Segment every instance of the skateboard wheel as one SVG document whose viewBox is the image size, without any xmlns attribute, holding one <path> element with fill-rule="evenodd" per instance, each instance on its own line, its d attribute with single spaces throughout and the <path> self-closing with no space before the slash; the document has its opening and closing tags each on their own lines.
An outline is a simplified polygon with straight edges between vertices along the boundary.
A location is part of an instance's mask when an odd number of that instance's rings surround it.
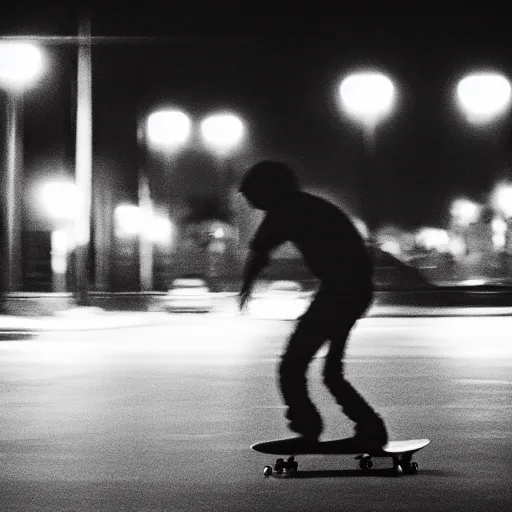
<svg viewBox="0 0 512 512">
<path fill-rule="evenodd" d="M 404 474 L 404 470 L 402 466 L 399 464 L 398 464 L 395 469 L 395 474 L 396 476 L 400 476 Z"/>
<path fill-rule="evenodd" d="M 267 465 L 267 466 L 264 467 L 263 473 L 265 477 L 268 477 L 272 475 L 273 471 L 272 467 Z"/>
<path fill-rule="evenodd" d="M 373 461 L 369 458 L 362 458 L 360 461 L 359 465 L 361 469 L 366 470 L 373 468 Z"/>
</svg>

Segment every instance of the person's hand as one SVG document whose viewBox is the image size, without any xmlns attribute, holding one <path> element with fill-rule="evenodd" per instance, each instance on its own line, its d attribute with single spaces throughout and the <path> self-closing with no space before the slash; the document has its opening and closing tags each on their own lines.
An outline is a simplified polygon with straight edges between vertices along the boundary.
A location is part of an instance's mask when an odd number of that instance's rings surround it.
<svg viewBox="0 0 512 512">
<path fill-rule="evenodd" d="M 240 293 L 238 297 L 239 301 L 239 310 L 242 312 L 244 309 L 248 300 L 250 297 L 250 289 L 243 288 Z"/>
</svg>

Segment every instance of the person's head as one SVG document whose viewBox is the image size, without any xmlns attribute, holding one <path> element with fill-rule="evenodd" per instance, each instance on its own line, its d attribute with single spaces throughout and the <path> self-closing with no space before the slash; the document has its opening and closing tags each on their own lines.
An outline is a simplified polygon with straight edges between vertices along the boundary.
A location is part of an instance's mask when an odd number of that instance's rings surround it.
<svg viewBox="0 0 512 512">
<path fill-rule="evenodd" d="M 299 190 L 299 183 L 294 171 L 282 163 L 273 161 L 261 161 L 248 170 L 243 179 L 239 190 L 251 205 L 258 209 L 264 210 L 268 210 L 280 205 L 287 199 L 289 195 Z"/>
</svg>

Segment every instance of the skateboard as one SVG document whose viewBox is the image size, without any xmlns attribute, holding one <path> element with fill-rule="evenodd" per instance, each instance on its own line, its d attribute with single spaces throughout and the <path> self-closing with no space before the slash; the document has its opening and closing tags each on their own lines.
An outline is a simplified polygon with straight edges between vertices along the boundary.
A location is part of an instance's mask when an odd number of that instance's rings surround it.
<svg viewBox="0 0 512 512">
<path fill-rule="evenodd" d="M 289 456 L 286 460 L 278 458 L 274 466 L 266 465 L 263 472 L 265 478 L 274 475 L 293 476 L 298 470 L 298 464 L 294 456 L 301 455 L 357 455 L 354 460 L 359 460 L 359 466 L 362 470 L 369 471 L 373 466 L 372 457 L 390 457 L 393 462 L 393 470 L 396 476 L 404 474 L 416 474 L 418 470 L 418 463 L 412 460 L 413 454 L 431 443 L 429 439 L 398 440 L 389 442 L 383 447 L 377 450 L 366 452 L 355 446 L 351 439 L 342 439 L 327 441 L 309 442 L 295 438 L 287 439 L 261 442 L 251 445 L 251 449 L 266 454 L 285 455 Z"/>
</svg>

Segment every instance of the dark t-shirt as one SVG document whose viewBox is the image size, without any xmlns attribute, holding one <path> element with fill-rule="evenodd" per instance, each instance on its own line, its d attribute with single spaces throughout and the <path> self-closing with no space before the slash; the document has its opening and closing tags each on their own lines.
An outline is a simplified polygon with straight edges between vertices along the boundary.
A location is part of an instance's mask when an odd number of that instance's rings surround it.
<svg viewBox="0 0 512 512">
<path fill-rule="evenodd" d="M 256 252 L 269 253 L 287 240 L 292 242 L 302 254 L 305 262 L 313 273 L 321 280 L 323 285 L 329 287 L 342 287 L 345 291 L 349 289 L 358 290 L 372 285 L 372 263 L 361 236 L 346 214 L 333 204 L 321 198 L 305 192 L 297 192 L 288 198 L 283 204 L 267 213 L 251 243 L 251 249 Z"/>
</svg>

